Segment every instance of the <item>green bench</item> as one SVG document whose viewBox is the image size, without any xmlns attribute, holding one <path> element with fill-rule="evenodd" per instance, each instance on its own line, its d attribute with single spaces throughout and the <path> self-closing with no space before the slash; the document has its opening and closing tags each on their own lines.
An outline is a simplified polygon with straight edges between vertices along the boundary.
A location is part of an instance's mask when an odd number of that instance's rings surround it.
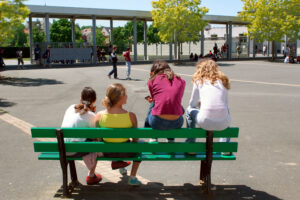
<svg viewBox="0 0 300 200">
<path fill-rule="evenodd" d="M 61 165 L 63 180 L 63 195 L 67 196 L 71 193 L 72 189 L 78 182 L 75 164 L 75 160 L 82 160 L 82 158 L 67 157 L 65 152 L 134 152 L 141 153 L 138 157 L 122 158 L 116 158 L 98 157 L 97 160 L 106 160 L 110 161 L 115 160 L 128 160 L 151 161 L 192 161 L 201 160 L 200 175 L 200 180 L 203 184 L 203 188 L 207 193 L 211 193 L 211 170 L 212 160 L 236 160 L 236 156 L 231 152 L 237 152 L 238 146 L 238 142 L 221 143 L 213 140 L 213 138 L 238 138 L 239 128 L 229 128 L 223 131 L 208 131 L 198 128 L 191 129 L 187 128 L 176 129 L 164 131 L 147 128 L 116 129 L 108 128 L 41 128 L 35 127 L 31 129 L 32 138 L 40 138 L 40 141 L 34 141 L 34 152 L 40 152 L 38 160 L 59 160 Z M 64 142 L 64 138 L 128 138 L 176 138 L 174 143 L 161 142 L 127 143 L 84 142 Z M 192 143 L 179 142 L 179 138 L 202 138 L 203 141 Z M 67 174 L 68 168 L 68 164 L 70 168 L 71 183 L 68 187 L 68 178 Z M 55 142 L 45 141 L 41 138 L 54 138 Z M 197 155 L 188 155 L 187 152 L 197 152 Z M 230 152 L 230 155 L 225 156 L 220 152 Z"/>
</svg>

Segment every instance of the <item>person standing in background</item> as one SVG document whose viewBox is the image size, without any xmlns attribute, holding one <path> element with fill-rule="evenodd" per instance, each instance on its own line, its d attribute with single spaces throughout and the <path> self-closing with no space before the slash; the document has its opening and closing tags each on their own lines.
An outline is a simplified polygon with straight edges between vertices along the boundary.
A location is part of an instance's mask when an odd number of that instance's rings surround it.
<svg viewBox="0 0 300 200">
<path fill-rule="evenodd" d="M 127 73 L 126 71 L 127 75 L 127 78 L 125 79 L 130 80 L 131 80 L 130 76 L 131 70 L 131 60 L 130 55 L 131 49 L 129 48 L 126 49 L 128 50 L 124 52 L 123 55 L 124 58 L 126 63 L 127 69 Z"/>
</svg>

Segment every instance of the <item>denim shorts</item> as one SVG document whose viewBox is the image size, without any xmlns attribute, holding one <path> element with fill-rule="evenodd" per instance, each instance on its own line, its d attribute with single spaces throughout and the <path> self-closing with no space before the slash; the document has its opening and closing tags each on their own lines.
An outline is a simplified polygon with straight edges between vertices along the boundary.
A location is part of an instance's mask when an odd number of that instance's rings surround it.
<svg viewBox="0 0 300 200">
<path fill-rule="evenodd" d="M 148 118 L 149 121 L 148 121 L 150 125 L 153 129 L 164 130 L 174 129 L 181 128 L 183 124 L 184 120 L 182 116 L 175 120 L 171 120 L 163 119 L 155 115 L 149 115 Z"/>
</svg>

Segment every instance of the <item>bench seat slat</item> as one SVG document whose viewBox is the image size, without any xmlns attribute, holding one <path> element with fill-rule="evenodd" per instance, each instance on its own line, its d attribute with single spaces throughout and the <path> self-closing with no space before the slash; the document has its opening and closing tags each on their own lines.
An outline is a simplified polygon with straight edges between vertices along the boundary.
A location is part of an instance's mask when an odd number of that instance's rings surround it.
<svg viewBox="0 0 300 200">
<path fill-rule="evenodd" d="M 65 142 L 66 152 L 206 152 L 206 142 L 188 143 L 181 142 L 171 143 L 156 143 L 158 142 L 150 143 L 115 143 L 93 142 Z M 57 142 L 34 142 L 34 152 L 58 152 L 58 147 Z M 213 152 L 237 152 L 238 144 L 237 142 L 232 142 L 226 143 L 215 142 L 213 145 Z"/>
<path fill-rule="evenodd" d="M 195 160 L 205 160 L 206 157 L 204 153 L 195 155 L 195 156 L 186 155 L 181 153 L 171 154 L 161 154 L 143 153 L 140 157 L 130 158 L 114 158 L 98 157 L 97 160 L 101 161 L 105 160 L 106 161 L 113 161 L 124 160 L 128 161 L 132 160 L 145 161 L 168 161 Z M 50 153 L 44 152 L 39 155 L 38 159 L 41 160 L 59 160 L 59 153 Z M 218 154 L 214 153 L 213 156 L 213 160 L 236 160 L 236 156 L 235 155 L 225 156 Z M 67 160 L 82 160 L 82 158 L 73 158 L 67 157 Z"/>
<path fill-rule="evenodd" d="M 108 128 L 62 128 L 63 132 L 65 138 L 124 138 L 124 135 L 129 138 L 196 138 L 206 138 L 206 131 L 200 128 L 188 129 L 190 128 L 185 128 L 169 130 L 165 131 L 166 130 L 154 130 L 150 128 L 132 128 L 128 129 Z M 61 128 L 44 128 L 34 127 L 31 128 L 32 138 L 56 138 L 56 130 Z M 222 137 L 227 138 L 227 137 L 234 138 L 238 137 L 239 128 L 235 127 L 231 127 L 221 131 L 214 131 L 214 138 L 218 138 Z"/>
</svg>

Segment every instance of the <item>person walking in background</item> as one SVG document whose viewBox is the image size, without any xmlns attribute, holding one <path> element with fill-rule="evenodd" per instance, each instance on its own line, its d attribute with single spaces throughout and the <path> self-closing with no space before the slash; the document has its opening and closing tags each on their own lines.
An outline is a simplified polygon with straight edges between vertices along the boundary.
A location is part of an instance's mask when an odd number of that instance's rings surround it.
<svg viewBox="0 0 300 200">
<path fill-rule="evenodd" d="M 267 46 L 265 44 L 263 47 L 263 54 L 265 57 L 267 50 Z"/>
<path fill-rule="evenodd" d="M 0 47 L 0 67 L 4 67 L 5 65 L 3 59 L 3 51 Z"/>
<path fill-rule="evenodd" d="M 131 49 L 129 48 L 126 49 L 128 50 L 124 52 L 123 55 L 124 58 L 126 63 L 127 69 L 127 73 L 126 71 L 127 75 L 127 78 L 125 79 L 130 80 L 131 80 L 130 76 L 131 70 L 131 60 L 130 55 Z"/>
<path fill-rule="evenodd" d="M 113 67 L 113 69 L 109 72 L 108 77 L 111 78 L 111 75 L 114 74 L 114 79 L 118 79 L 117 72 L 117 65 L 118 57 L 117 59 L 117 54 L 116 50 L 117 52 L 117 47 L 114 47 L 112 53 L 110 55 L 112 61 Z"/>
<path fill-rule="evenodd" d="M 22 62 L 22 69 L 24 69 L 23 53 L 23 52 L 21 48 L 19 48 L 16 53 L 16 54 L 18 61 L 18 69 L 20 69 L 20 65 Z"/>
<path fill-rule="evenodd" d="M 36 45 L 36 46 L 34 50 L 35 59 L 36 65 L 41 65 L 41 50 L 39 46 L 40 45 Z"/>
<path fill-rule="evenodd" d="M 48 45 L 46 50 L 43 55 L 43 59 L 45 60 L 45 66 L 49 66 L 50 68 L 50 46 Z"/>
</svg>

